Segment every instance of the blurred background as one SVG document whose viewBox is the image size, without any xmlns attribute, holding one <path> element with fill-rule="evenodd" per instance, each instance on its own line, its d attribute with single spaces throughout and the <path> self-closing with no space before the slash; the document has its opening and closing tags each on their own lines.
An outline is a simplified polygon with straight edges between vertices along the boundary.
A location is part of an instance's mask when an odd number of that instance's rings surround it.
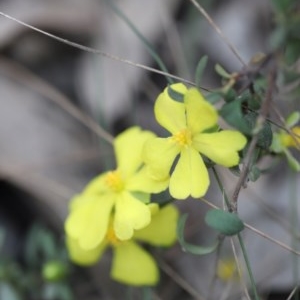
<svg viewBox="0 0 300 300">
<path fill-rule="evenodd" d="M 198 257 L 182 252 L 178 245 L 167 251 L 153 251 L 158 258 L 162 276 L 160 285 L 150 292 L 140 288 L 127 288 L 110 280 L 109 274 L 110 253 L 95 267 L 83 270 L 69 263 L 64 247 L 63 223 L 68 211 L 68 200 L 79 192 L 91 178 L 114 165 L 112 149 L 99 135 L 98 124 L 113 135 L 134 124 L 159 133 L 161 129 L 155 122 L 152 108 L 156 97 L 168 83 L 165 77 L 124 63 L 76 49 L 23 26 L 0 15 L 0 194 L 0 300 L 25 299 L 87 299 L 244 299 L 242 283 L 216 279 L 213 292 L 207 288 L 214 278 L 215 265 L 219 258 L 216 254 Z M 206 53 L 210 58 L 202 83 L 204 88 L 210 89 L 220 86 L 221 82 L 213 67 L 218 62 L 229 72 L 240 71 L 242 66 L 223 41 L 189 0 L 124 0 L 120 1 L 104 0 L 0 0 L 1 12 L 55 35 L 140 64 L 159 69 L 143 39 L 147 40 L 166 65 L 169 72 L 193 82 L 198 61 Z M 289 222 L 293 211 L 299 212 L 299 177 L 291 176 L 285 165 L 280 165 L 271 176 L 264 176 L 241 192 L 239 211 L 242 219 L 264 232 L 291 246 L 292 240 Z M 237 49 L 240 55 L 247 64 L 256 53 L 270 51 L 270 39 L 274 26 L 274 10 L 269 0 L 211 0 L 199 1 Z M 264 299 L 285 299 L 298 283 L 299 259 L 288 251 L 252 232 L 245 231 L 245 240 L 258 288 Z M 200 201 L 190 200 L 177 203 L 181 211 L 189 213 L 187 238 L 197 244 L 210 242 L 211 235 L 202 218 L 209 207 Z M 237 179 L 230 173 L 220 169 L 221 177 L 225 187 L 231 193 Z M 206 198 L 216 203 L 222 204 L 222 196 L 214 183 Z M 233 258 L 228 241 L 220 255 L 226 260 Z M 285 103 L 286 112 L 299 107 L 299 101 Z M 299 219 L 296 227 L 299 233 Z M 298 242 L 292 247 L 299 248 Z"/>
</svg>

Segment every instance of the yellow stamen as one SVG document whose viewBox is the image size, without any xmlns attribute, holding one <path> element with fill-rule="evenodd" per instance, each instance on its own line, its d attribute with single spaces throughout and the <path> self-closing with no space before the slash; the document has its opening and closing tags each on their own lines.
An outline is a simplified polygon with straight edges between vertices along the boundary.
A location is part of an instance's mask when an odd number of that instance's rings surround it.
<svg viewBox="0 0 300 300">
<path fill-rule="evenodd" d="M 121 176 L 120 172 L 117 170 L 113 171 L 110 171 L 106 176 L 105 181 L 108 187 L 114 191 L 115 192 L 119 192 L 123 190 L 124 188 L 124 183 Z"/>
<path fill-rule="evenodd" d="M 121 242 L 117 237 L 115 234 L 115 232 L 112 226 L 113 225 L 110 225 L 107 231 L 106 237 L 108 242 L 113 246 L 118 246 Z"/>
<path fill-rule="evenodd" d="M 186 129 L 183 129 L 172 136 L 172 140 L 178 144 L 178 145 L 182 146 L 186 146 L 190 145 L 192 141 L 191 137 L 191 133 L 190 130 Z"/>
</svg>

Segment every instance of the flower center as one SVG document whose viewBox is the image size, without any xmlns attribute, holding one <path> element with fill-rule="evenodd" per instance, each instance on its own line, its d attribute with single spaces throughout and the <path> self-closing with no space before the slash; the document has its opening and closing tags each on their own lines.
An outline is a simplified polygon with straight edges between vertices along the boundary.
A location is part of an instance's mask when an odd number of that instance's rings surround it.
<svg viewBox="0 0 300 300">
<path fill-rule="evenodd" d="M 121 176 L 120 172 L 117 170 L 113 171 L 111 171 L 106 175 L 105 182 L 108 187 L 113 191 L 115 192 L 119 192 L 123 190 L 124 188 L 124 183 Z"/>
<path fill-rule="evenodd" d="M 172 140 L 176 143 L 181 146 L 186 146 L 190 145 L 192 141 L 191 137 L 191 133 L 190 130 L 186 129 L 183 129 L 172 136 Z"/>
</svg>

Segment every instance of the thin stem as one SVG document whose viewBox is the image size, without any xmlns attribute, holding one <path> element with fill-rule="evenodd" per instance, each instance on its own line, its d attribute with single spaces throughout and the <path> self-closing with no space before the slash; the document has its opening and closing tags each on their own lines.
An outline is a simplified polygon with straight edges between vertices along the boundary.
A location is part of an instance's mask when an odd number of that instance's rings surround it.
<svg viewBox="0 0 300 300">
<path fill-rule="evenodd" d="M 255 300 L 259 300 L 259 298 L 257 292 L 255 283 L 252 272 L 248 257 L 244 244 L 243 240 L 240 234 L 240 232 L 237 236 L 241 247 L 242 252 L 245 262 L 248 273 L 250 280 Z M 216 168 L 213 168 L 213 172 L 217 181 L 219 187 L 223 195 L 228 208 L 230 208 L 230 203 L 227 196 L 226 192 L 218 175 L 215 169 Z M 236 211 L 232 211 L 232 213 L 236 213 Z"/>
<path fill-rule="evenodd" d="M 230 207 L 230 203 L 226 193 L 219 176 L 215 168 L 216 167 L 212 167 L 212 168 L 215 178 L 216 179 L 220 190 L 221 190 L 222 194 L 224 197 L 227 207 Z"/>
<path fill-rule="evenodd" d="M 256 134 L 252 139 L 249 146 L 244 162 L 244 166 L 234 191 L 233 194 L 231 204 L 228 211 L 237 212 L 238 197 L 241 189 L 245 182 L 247 178 L 250 168 L 252 160 L 252 157 L 257 143 L 258 137 Z"/>
<path fill-rule="evenodd" d="M 293 296 L 294 296 L 297 291 L 299 287 L 297 285 L 292 291 L 286 300 L 291 300 Z"/>
<path fill-rule="evenodd" d="M 54 87 L 49 84 L 31 72 L 29 70 L 14 62 L 4 58 L 0 58 L 1 70 L 6 72 L 7 75 L 37 92 L 45 97 L 49 100 L 53 102 L 77 120 L 88 128 L 98 136 L 110 144 L 113 144 L 113 136 L 111 135 L 105 130 L 92 118 L 90 116 L 79 109 L 62 93 Z"/>
<path fill-rule="evenodd" d="M 167 274 L 182 288 L 194 298 L 192 299 L 201 300 L 205 300 L 205 299 L 202 295 L 201 296 L 197 290 L 196 290 L 183 278 L 165 262 L 159 258 L 157 257 L 156 257 L 159 263 L 159 267 Z"/>
<path fill-rule="evenodd" d="M 246 64 L 242 58 L 238 53 L 237 49 L 232 45 L 230 41 L 225 35 L 222 31 L 205 10 L 196 0 L 190 0 L 190 1 L 207 20 L 212 27 L 214 28 L 217 33 L 229 48 L 236 57 L 245 68 L 246 66 Z"/>
<path fill-rule="evenodd" d="M 126 59 L 121 58 L 117 56 L 104 52 L 100 50 L 82 45 L 60 37 L 49 33 L 19 20 L 5 13 L 0 11 L 0 15 L 13 21 L 25 27 L 40 33 L 53 39 L 70 46 L 81 50 L 87 52 L 102 56 L 109 59 L 121 62 L 125 64 L 143 69 L 151 72 L 169 77 L 190 85 L 195 86 L 197 85 L 194 82 L 187 80 L 181 77 L 152 68 L 142 64 L 136 63 Z M 205 87 L 201 89 L 208 91 Z"/>
<path fill-rule="evenodd" d="M 154 50 L 151 44 L 145 37 L 137 28 L 125 14 L 115 5 L 113 3 L 111 0 L 105 0 L 105 1 L 110 8 L 122 19 L 137 36 L 142 42 L 145 46 L 147 50 L 152 57 L 156 62 L 162 71 L 166 73 L 166 74 L 170 74 L 167 68 L 160 57 Z M 170 84 L 174 83 L 173 79 L 170 77 L 166 75 L 166 79 Z"/>
<path fill-rule="evenodd" d="M 245 262 L 248 273 L 250 280 L 253 292 L 253 293 L 255 300 L 259 300 L 260 299 L 257 292 L 256 286 L 253 275 L 252 271 L 248 257 L 247 253 L 243 240 L 240 233 L 237 236 L 240 244 L 243 255 Z"/>
<path fill-rule="evenodd" d="M 238 258 L 236 249 L 233 238 L 230 238 L 230 242 L 232 247 L 232 249 L 236 264 L 238 275 L 241 281 L 244 291 L 245 295 L 248 300 L 251 300 L 251 298 L 250 298 L 246 284 L 242 276 L 242 273 L 240 264 Z"/>
<path fill-rule="evenodd" d="M 244 160 L 244 165 L 240 176 L 234 191 L 232 198 L 231 204 L 229 210 L 233 212 L 237 212 L 238 200 L 239 193 L 247 178 L 252 162 L 253 155 L 255 150 L 258 139 L 258 135 L 263 126 L 264 123 L 268 114 L 268 113 L 272 99 L 272 95 L 275 83 L 276 76 L 276 72 L 274 66 L 269 74 L 269 80 L 267 92 L 258 117 L 256 123 L 254 130 L 255 131 L 249 146 L 246 156 Z"/>
</svg>

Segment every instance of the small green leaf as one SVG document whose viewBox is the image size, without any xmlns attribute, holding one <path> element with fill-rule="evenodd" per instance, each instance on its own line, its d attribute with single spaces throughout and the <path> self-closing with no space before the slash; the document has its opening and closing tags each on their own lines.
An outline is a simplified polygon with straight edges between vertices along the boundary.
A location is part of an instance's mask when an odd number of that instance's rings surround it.
<svg viewBox="0 0 300 300">
<path fill-rule="evenodd" d="M 242 112 L 241 106 L 241 102 L 237 99 L 233 101 L 225 104 L 224 104 L 220 111 L 220 114 L 225 121 L 229 124 L 236 128 L 240 131 L 245 134 L 250 135 L 252 131 L 252 126 L 251 128 L 249 122 L 246 121 Z"/>
<path fill-rule="evenodd" d="M 223 96 L 226 103 L 231 102 L 235 100 L 237 100 L 238 97 L 236 92 L 233 88 L 229 88 L 231 89 L 228 89 L 226 93 Z M 243 101 L 238 100 L 241 102 Z"/>
<path fill-rule="evenodd" d="M 220 64 L 216 64 L 215 66 L 215 70 L 221 77 L 229 79 L 231 78 L 231 74 L 228 73 Z"/>
<path fill-rule="evenodd" d="M 261 173 L 261 170 L 255 165 L 254 164 L 251 168 L 250 172 L 249 173 L 249 177 L 250 181 L 254 182 L 258 180 L 257 179 L 260 177 Z"/>
<path fill-rule="evenodd" d="M 215 241 L 215 242 L 212 246 L 204 247 L 187 243 L 184 239 L 184 231 L 185 225 L 187 218 L 188 214 L 183 214 L 180 218 L 178 222 L 177 231 L 178 240 L 183 250 L 189 253 L 197 255 L 205 255 L 214 252 L 217 248 L 219 244 L 219 241 Z"/>
<path fill-rule="evenodd" d="M 172 88 L 171 86 L 168 86 L 167 92 L 168 92 L 169 97 L 178 102 L 183 102 L 184 100 L 184 95 L 173 89 Z"/>
<path fill-rule="evenodd" d="M 196 85 L 199 89 L 201 85 L 201 81 L 202 79 L 203 73 L 206 67 L 208 59 L 208 58 L 206 55 L 202 57 L 201 58 L 198 63 L 196 69 L 195 79 Z"/>
<path fill-rule="evenodd" d="M 257 146 L 263 149 L 268 150 L 272 143 L 273 137 L 273 133 L 270 124 L 267 122 L 265 122 L 262 127 L 263 128 L 258 128 L 260 129 L 257 136 Z M 254 127 L 257 125 L 256 124 L 257 114 L 252 112 L 251 112 L 243 116 L 245 120 L 248 124 L 248 125 L 251 129 L 252 133 L 254 133 L 252 132 L 258 129 Z"/>
<path fill-rule="evenodd" d="M 244 229 L 244 225 L 242 221 L 240 219 L 237 214 L 227 212 L 222 210 L 216 209 L 212 209 L 207 212 L 205 217 L 205 221 L 207 224 L 209 226 L 223 234 L 227 236 L 231 236 L 236 234 L 243 230 Z"/>
<path fill-rule="evenodd" d="M 299 122 L 300 118 L 300 112 L 296 111 L 292 113 L 287 117 L 286 122 L 287 127 L 292 128 L 294 126 Z"/>
<path fill-rule="evenodd" d="M 205 95 L 205 99 L 210 103 L 212 104 L 216 104 L 218 102 L 222 99 L 223 99 L 223 97 L 222 93 L 218 92 L 212 92 L 210 93 L 209 93 Z"/>
<path fill-rule="evenodd" d="M 50 282 L 54 282 L 59 281 L 65 279 L 68 272 L 68 270 L 67 265 L 60 261 L 56 260 L 51 260 L 53 261 L 49 261 L 45 264 L 44 265 L 42 269 L 42 275 L 45 280 Z"/>
</svg>

